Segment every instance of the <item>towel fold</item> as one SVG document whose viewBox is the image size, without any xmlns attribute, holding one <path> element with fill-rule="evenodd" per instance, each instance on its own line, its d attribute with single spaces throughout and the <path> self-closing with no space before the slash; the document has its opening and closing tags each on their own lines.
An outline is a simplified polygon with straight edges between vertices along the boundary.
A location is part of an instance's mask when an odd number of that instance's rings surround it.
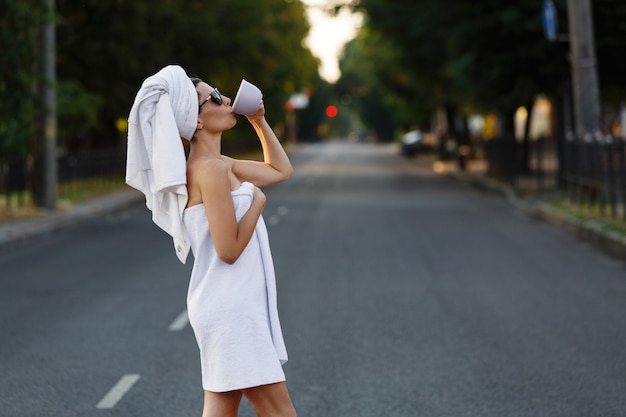
<svg viewBox="0 0 626 417">
<path fill-rule="evenodd" d="M 274 265 L 269 243 L 269 237 L 265 223 L 261 215 L 255 229 L 259 243 L 266 282 L 268 302 L 268 310 L 271 334 L 274 346 L 281 365 L 287 362 L 288 357 L 281 329 L 277 306 L 277 290 Z"/>
<path fill-rule="evenodd" d="M 177 255 L 181 262 L 185 263 L 190 249 L 189 240 L 183 224 L 182 215 L 188 200 L 186 185 L 186 161 L 181 137 L 190 140 L 195 132 L 198 116 L 198 97 L 194 85 L 181 66 L 169 65 L 145 80 L 137 94 L 129 116 L 126 173 L 126 183 L 142 192 L 146 198 L 146 205 L 152 212 L 152 219 L 159 227 L 172 236 Z"/>
</svg>

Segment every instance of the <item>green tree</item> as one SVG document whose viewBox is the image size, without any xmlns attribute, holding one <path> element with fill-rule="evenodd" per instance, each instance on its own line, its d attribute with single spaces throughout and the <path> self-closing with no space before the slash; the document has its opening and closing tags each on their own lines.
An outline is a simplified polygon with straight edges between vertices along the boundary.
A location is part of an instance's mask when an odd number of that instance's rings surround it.
<svg viewBox="0 0 626 417">
<path fill-rule="evenodd" d="M 397 61 L 393 68 L 401 68 L 412 75 L 405 80 L 404 85 L 397 83 L 392 76 L 384 82 L 398 92 L 408 108 L 424 113 L 442 105 L 462 112 L 477 108 L 488 109 L 498 108 L 509 116 L 519 104 L 525 104 L 545 86 L 555 85 L 554 80 L 562 70 L 553 63 L 558 60 L 563 61 L 564 54 L 557 58 L 543 37 L 538 5 L 529 3 L 517 3 L 505 4 L 497 0 L 484 0 L 479 3 L 461 0 L 440 2 L 434 0 L 417 2 L 399 1 L 390 4 L 381 0 L 362 0 L 356 5 L 367 13 L 366 25 L 381 33 L 390 43 L 400 50 Z"/>
<path fill-rule="evenodd" d="M 617 106 L 626 100 L 626 83 L 623 78 L 626 71 L 626 61 L 618 57 L 626 49 L 626 2 L 618 0 L 593 0 L 592 5 L 594 16 L 594 27 L 600 86 L 602 102 L 608 106 Z"/>
<path fill-rule="evenodd" d="M 366 13 L 365 27 L 372 32 L 376 31 L 399 51 L 395 65 L 383 61 L 386 66 L 411 74 L 405 86 L 398 82 L 401 77 L 387 76 L 379 82 L 400 99 L 408 110 L 427 111 L 427 106 L 444 105 L 461 113 L 472 111 L 499 111 L 507 131 L 512 129 L 513 112 L 520 105 L 529 105 L 539 92 L 556 98 L 564 93 L 570 70 L 567 59 L 568 47 L 567 43 L 550 43 L 544 37 L 541 25 L 541 2 L 503 2 L 499 0 L 482 0 L 478 2 L 466 0 L 452 0 L 444 2 L 433 0 L 412 1 L 356 0 L 351 2 L 339 1 L 337 7 L 349 7 Z M 626 4 L 617 0 L 597 0 L 593 2 L 599 74 L 603 103 L 616 105 L 624 98 L 623 61 L 615 58 L 617 51 L 623 50 L 626 42 Z M 567 32 L 566 0 L 556 0 L 562 32 Z"/>
<path fill-rule="evenodd" d="M 365 27 L 360 30 L 355 39 L 347 44 L 340 62 L 341 76 L 335 88 L 338 99 L 342 98 L 350 103 L 353 111 L 359 114 L 361 122 L 381 141 L 388 141 L 393 139 L 398 126 L 404 124 L 411 119 L 411 114 L 408 110 L 409 106 L 402 106 L 403 86 L 408 85 L 407 80 L 411 78 L 409 73 L 404 71 L 396 65 L 399 60 L 399 51 L 383 37 L 379 33 Z"/>
<path fill-rule="evenodd" d="M 36 112 L 41 105 L 41 99 L 37 96 L 36 87 L 40 77 L 38 69 L 39 34 L 47 15 L 46 7 L 42 0 L 35 0 L 13 1 L 1 0 L 0 5 L 0 71 L 0 158 L 6 158 L 12 155 L 25 155 L 32 135 Z"/>
<path fill-rule="evenodd" d="M 485 0 L 477 4 L 462 1 L 458 1 L 444 21 L 448 25 L 454 25 L 454 40 L 450 49 L 450 66 L 458 68 L 459 80 L 470 85 L 471 89 L 466 90 L 467 95 L 480 110 L 494 110 L 502 112 L 505 130 L 512 132 L 513 114 L 521 104 L 530 107 L 537 93 L 545 93 L 553 96 L 557 95 L 568 69 L 565 45 L 558 43 L 550 43 L 545 39 L 541 24 L 541 9 L 539 4 L 527 2 L 505 4 L 496 0 Z M 456 88 L 462 87 L 457 83 Z"/>
<path fill-rule="evenodd" d="M 209 2 L 199 0 L 150 2 L 146 1 L 128 1 L 105 2 L 94 0 L 83 0 L 78 8 L 71 0 L 57 0 L 60 19 L 58 35 L 59 48 L 59 79 L 72 82 L 98 108 L 99 126 L 90 130 L 88 134 L 96 146 L 119 143 L 119 136 L 115 130 L 115 119 L 126 117 L 141 82 L 167 64 L 180 64 L 192 75 L 200 76 L 229 96 L 233 96 L 241 78 L 245 78 L 262 88 L 269 119 L 284 120 L 284 102 L 291 93 L 315 83 L 317 75 L 317 61 L 301 44 L 309 31 L 302 2 L 281 0 L 216 0 Z"/>
</svg>

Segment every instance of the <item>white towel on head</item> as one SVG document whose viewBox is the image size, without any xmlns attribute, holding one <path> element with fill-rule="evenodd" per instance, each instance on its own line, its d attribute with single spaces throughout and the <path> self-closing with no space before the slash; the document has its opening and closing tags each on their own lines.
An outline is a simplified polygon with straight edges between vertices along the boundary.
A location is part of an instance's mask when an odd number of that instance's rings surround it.
<svg viewBox="0 0 626 417">
<path fill-rule="evenodd" d="M 152 212 L 152 219 L 159 227 L 172 236 L 179 260 L 184 264 L 190 248 L 189 241 L 182 220 L 182 215 L 188 200 L 186 185 L 186 162 L 183 145 L 180 138 L 191 139 L 195 131 L 198 118 L 198 97 L 194 85 L 181 66 L 169 65 L 145 80 L 137 94 L 129 116 L 126 173 L 126 183 L 142 192 L 146 198 L 146 205 Z"/>
</svg>

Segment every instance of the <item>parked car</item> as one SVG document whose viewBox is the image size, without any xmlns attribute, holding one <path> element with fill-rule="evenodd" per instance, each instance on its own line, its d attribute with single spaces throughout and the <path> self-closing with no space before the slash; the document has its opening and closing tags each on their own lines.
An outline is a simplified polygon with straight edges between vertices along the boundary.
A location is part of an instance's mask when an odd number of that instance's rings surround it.
<svg viewBox="0 0 626 417">
<path fill-rule="evenodd" d="M 430 135 L 424 133 L 419 130 L 413 130 L 403 135 L 401 141 L 401 151 L 402 155 L 409 156 L 413 156 L 421 152 L 433 151 L 433 144 Z"/>
</svg>

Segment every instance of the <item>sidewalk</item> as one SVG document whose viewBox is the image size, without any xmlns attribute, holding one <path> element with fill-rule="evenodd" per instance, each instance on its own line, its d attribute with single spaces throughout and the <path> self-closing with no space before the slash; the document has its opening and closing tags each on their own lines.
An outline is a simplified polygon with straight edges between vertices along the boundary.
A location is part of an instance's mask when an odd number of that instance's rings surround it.
<svg viewBox="0 0 626 417">
<path fill-rule="evenodd" d="M 58 230 L 76 226 L 91 219 L 131 207 L 145 202 L 144 196 L 139 192 L 130 188 L 125 189 L 94 198 L 71 209 L 60 211 L 40 217 L 0 223 L 0 251 L 26 242 L 30 239 L 35 237 L 53 233 Z"/>
<path fill-rule="evenodd" d="M 531 184 L 525 190 L 529 196 L 525 198 L 518 197 L 512 187 L 486 177 L 487 165 L 485 161 L 473 160 L 468 163 L 466 171 L 460 171 L 457 164 L 451 161 L 444 163 L 445 170 L 444 174 L 463 182 L 471 186 L 499 194 L 511 204 L 534 218 L 541 220 L 574 235 L 611 255 L 621 259 L 626 259 L 626 236 L 610 230 L 598 223 L 590 220 L 582 220 L 564 212 L 545 202 L 542 196 L 533 192 Z"/>
</svg>

